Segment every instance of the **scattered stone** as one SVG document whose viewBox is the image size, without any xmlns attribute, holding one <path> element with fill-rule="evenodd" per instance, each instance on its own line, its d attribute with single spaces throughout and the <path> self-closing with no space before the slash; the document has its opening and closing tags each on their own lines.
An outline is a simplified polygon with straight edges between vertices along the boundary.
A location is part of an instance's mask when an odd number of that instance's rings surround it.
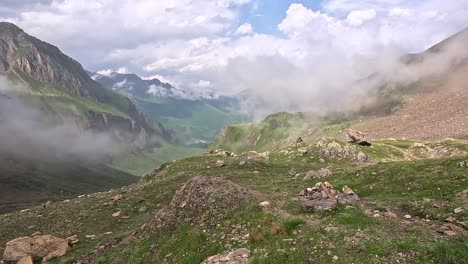
<svg viewBox="0 0 468 264">
<path fill-rule="evenodd" d="M 239 162 L 239 166 L 242 166 L 246 164 L 247 162 L 245 160 L 242 160 Z"/>
<path fill-rule="evenodd" d="M 359 152 L 353 157 L 353 161 L 355 162 L 362 163 L 367 163 L 371 162 L 371 157 L 365 153 L 363 152 Z"/>
<path fill-rule="evenodd" d="M 294 168 L 290 169 L 288 172 L 289 176 L 296 176 L 297 173 L 296 172 Z"/>
<path fill-rule="evenodd" d="M 85 238 L 92 239 L 96 238 L 95 237 L 95 235 L 85 235 Z"/>
<path fill-rule="evenodd" d="M 272 204 L 268 201 L 264 201 L 259 204 L 261 207 L 270 207 L 271 205 Z"/>
<path fill-rule="evenodd" d="M 459 214 L 459 213 L 463 212 L 463 208 L 459 207 L 457 208 L 455 208 L 454 211 L 455 214 Z"/>
<path fill-rule="evenodd" d="M 314 179 L 320 179 L 330 177 L 334 174 L 330 170 L 326 168 L 323 168 L 318 171 L 311 171 L 307 172 L 303 180 L 309 180 L 313 178 Z"/>
<path fill-rule="evenodd" d="M 453 223 L 456 222 L 456 218 L 452 216 L 450 216 L 444 220 L 447 222 Z"/>
<path fill-rule="evenodd" d="M 335 140 L 327 138 L 324 138 L 317 143 L 317 145 L 320 149 L 320 154 L 322 157 L 326 157 L 332 159 L 341 159 L 345 158 L 352 157 L 355 155 L 356 151 L 356 147 L 351 145 L 345 145 L 343 146 Z"/>
<path fill-rule="evenodd" d="M 69 243 L 70 245 L 74 245 L 80 242 L 79 241 L 78 235 L 74 235 L 72 236 L 66 238 L 66 239 Z"/>
<path fill-rule="evenodd" d="M 299 154 L 303 156 L 307 155 L 310 151 L 310 148 L 306 147 L 303 147 L 298 149 Z"/>
<path fill-rule="evenodd" d="M 221 160 L 217 160 L 215 166 L 219 168 L 226 166 L 226 165 L 225 161 Z"/>
<path fill-rule="evenodd" d="M 359 197 L 357 195 L 351 188 L 346 185 L 342 188 L 343 194 L 338 194 L 338 201 L 342 203 L 355 204 L 359 201 Z"/>
<path fill-rule="evenodd" d="M 39 232 L 33 232 L 35 233 L 31 234 L 32 237 L 41 235 L 41 233 Z"/>
<path fill-rule="evenodd" d="M 112 203 L 115 203 L 123 199 L 124 198 L 122 194 L 117 194 L 119 195 L 116 195 L 112 197 L 111 198 Z"/>
<path fill-rule="evenodd" d="M 47 203 L 42 204 L 42 208 L 45 208 L 43 209 L 50 207 L 51 204 L 52 206 L 52 202 L 50 201 L 45 202 Z"/>
<path fill-rule="evenodd" d="M 148 208 L 144 206 L 141 206 L 138 210 L 138 212 L 142 213 L 146 211 L 147 211 Z"/>
<path fill-rule="evenodd" d="M 437 230 L 437 231 L 447 236 L 456 236 L 461 235 L 464 233 L 464 229 L 455 225 L 456 224 L 451 223 L 447 223 L 443 225 Z"/>
<path fill-rule="evenodd" d="M 113 212 L 112 217 L 117 217 L 121 216 L 121 213 L 123 212 L 119 211 L 114 213 Z"/>
<path fill-rule="evenodd" d="M 28 260 L 24 257 L 30 257 L 33 259 L 42 259 L 43 264 L 44 263 L 55 257 L 59 257 L 63 256 L 70 250 L 69 243 L 66 239 L 59 238 L 49 235 L 43 235 L 45 236 L 27 237 L 23 237 L 17 238 L 6 243 L 6 247 L 3 255 L 3 259 L 7 261 L 20 261 L 23 257 L 24 261 Z"/>
<path fill-rule="evenodd" d="M 215 255 L 207 258 L 200 264 L 248 264 L 250 261 L 251 254 L 250 250 L 243 248 L 233 251 L 228 253 Z"/>
<path fill-rule="evenodd" d="M 383 212 L 383 216 L 389 218 L 397 218 L 398 216 L 394 213 L 390 211 L 388 211 L 384 213 Z"/>
<path fill-rule="evenodd" d="M 458 163 L 458 167 L 463 168 L 468 168 L 468 161 L 462 161 Z"/>
<path fill-rule="evenodd" d="M 411 219 L 413 217 L 411 215 L 407 214 L 403 216 L 405 217 L 403 218 L 407 219 Z"/>
<path fill-rule="evenodd" d="M 303 209 L 309 211 L 315 211 L 332 210 L 336 209 L 338 203 L 356 203 L 359 199 L 355 193 L 348 187 L 346 185 L 343 189 L 344 193 L 341 193 L 334 188 L 329 182 L 318 182 L 314 187 L 305 189 L 300 192 L 299 199 L 300 204 Z"/>
<path fill-rule="evenodd" d="M 233 156 L 233 153 L 220 149 L 216 149 L 218 150 L 212 150 L 207 153 L 210 154 L 211 154 L 215 156 L 220 156 L 229 157 Z"/>
<path fill-rule="evenodd" d="M 338 261 L 339 259 L 339 257 L 335 255 L 335 256 L 332 257 L 333 262 L 334 261 Z"/>
<path fill-rule="evenodd" d="M 367 137 L 365 133 L 359 131 L 348 129 L 347 131 L 346 129 L 346 134 L 348 142 L 357 144 L 365 146 L 371 146 L 372 144 L 370 139 L 368 138 Z"/>
<path fill-rule="evenodd" d="M 326 161 L 323 159 L 319 159 L 320 164 L 321 163 L 324 163 Z"/>
</svg>

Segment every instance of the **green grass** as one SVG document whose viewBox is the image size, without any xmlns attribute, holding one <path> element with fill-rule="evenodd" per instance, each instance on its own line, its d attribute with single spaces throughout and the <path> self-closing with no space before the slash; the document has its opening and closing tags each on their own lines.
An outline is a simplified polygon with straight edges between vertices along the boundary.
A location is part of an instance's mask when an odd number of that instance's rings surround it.
<svg viewBox="0 0 468 264">
<path fill-rule="evenodd" d="M 443 237 L 435 231 L 456 207 L 468 208 L 468 202 L 456 195 L 468 187 L 468 174 L 466 169 L 456 167 L 457 161 L 468 159 L 468 155 L 433 159 L 397 160 L 392 161 L 383 155 L 386 149 L 406 149 L 394 141 L 377 144 L 376 148 L 358 148 L 370 154 L 375 150 L 377 156 L 389 161 L 383 162 L 376 158 L 372 164 L 358 165 L 347 159 L 335 160 L 326 158 L 324 163 L 319 162 L 319 149 L 313 146 L 311 156 L 298 156 L 294 151 L 297 147 L 290 147 L 291 154 L 271 153 L 269 161 L 239 166 L 239 161 L 246 158 L 244 154 L 237 157 L 219 157 L 208 155 L 193 156 L 168 164 L 163 170 L 164 176 L 156 179 L 146 179 L 121 191 L 127 199 L 115 205 L 104 205 L 116 192 L 99 194 L 68 203 L 56 203 L 53 208 L 35 210 L 30 214 L 15 213 L 7 216 L 0 216 L 0 245 L 10 238 L 31 233 L 27 226 L 37 224 L 39 231 L 61 235 L 78 233 L 82 236 L 90 233 L 98 235 L 96 240 L 83 240 L 65 258 L 55 261 L 59 263 L 72 262 L 86 252 L 114 239 L 131 238 L 128 242 L 116 246 L 98 257 L 100 263 L 199 263 L 208 256 L 243 247 L 253 250 L 252 263 L 331 263 L 334 256 L 338 257 L 337 263 L 393 263 L 404 261 L 408 263 L 466 263 L 467 235 L 456 238 Z M 156 213 L 170 202 L 176 190 L 191 177 L 197 175 L 203 175 L 226 178 L 255 192 L 262 197 L 252 204 L 246 204 L 233 214 L 225 215 L 216 224 L 196 222 L 182 225 L 157 235 L 140 226 L 149 224 Z M 321 213 L 304 212 L 298 205 L 296 198 L 301 189 L 315 184 L 314 180 L 306 182 L 301 179 L 308 170 L 316 170 L 325 167 L 331 169 L 334 175 L 326 179 L 338 189 L 345 185 L 350 186 L 361 198 L 360 204 L 351 206 L 341 205 L 336 211 Z M 383 212 L 387 209 L 398 214 L 398 219 L 377 218 L 372 216 L 375 209 Z M 247 241 L 230 240 L 229 236 L 237 227 L 249 234 Z M 114 219 L 110 215 L 120 209 L 129 219 Z M 257 203 L 264 200 L 271 201 L 274 208 L 262 209 Z M 66 219 L 80 219 L 81 225 L 69 227 Z M 417 222 L 403 223 L 405 214 L 412 214 L 412 221 L 421 217 Z M 453 216 L 459 221 L 466 221 L 468 215 L 464 212 Z M 228 164 L 220 169 L 213 166 L 219 158 Z M 300 175 L 296 180 L 287 173 L 293 167 Z M 149 211 L 138 213 L 141 199 Z M 101 234 L 108 231 L 114 232 L 110 238 Z M 431 220 L 428 224 L 425 220 L 426 216 Z"/>
</svg>

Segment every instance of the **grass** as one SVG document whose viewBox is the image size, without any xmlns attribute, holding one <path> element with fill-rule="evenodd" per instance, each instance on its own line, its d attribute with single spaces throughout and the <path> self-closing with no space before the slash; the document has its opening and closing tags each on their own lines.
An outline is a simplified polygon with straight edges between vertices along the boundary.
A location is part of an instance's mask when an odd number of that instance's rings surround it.
<svg viewBox="0 0 468 264">
<path fill-rule="evenodd" d="M 72 262 L 85 252 L 116 239 L 130 237 L 130 241 L 112 248 L 99 257 L 97 263 L 194 263 L 199 263 L 208 256 L 243 247 L 252 250 L 252 263 L 330 263 L 335 255 L 338 259 L 335 263 L 393 263 L 405 261 L 409 263 L 466 263 L 467 245 L 466 235 L 455 238 L 444 237 L 434 231 L 452 214 L 458 221 L 466 221 L 467 213 L 451 214 L 455 207 L 468 207 L 466 199 L 458 198 L 457 194 L 468 188 L 467 170 L 456 166 L 457 162 L 468 156 L 427 159 L 381 161 L 375 158 L 373 164 L 357 165 L 348 159 L 318 161 L 320 149 L 312 148 L 312 158 L 296 154 L 297 147 L 290 147 L 291 154 L 271 153 L 269 161 L 239 166 L 239 161 L 246 158 L 244 154 L 237 157 L 219 157 L 208 155 L 199 155 L 172 162 L 164 168 L 164 176 L 157 179 L 147 179 L 124 189 L 73 200 L 69 203 L 56 203 L 51 208 L 35 209 L 29 214 L 15 213 L 0 217 L 0 246 L 8 239 L 38 231 L 60 235 L 79 234 L 81 239 L 85 234 L 97 234 L 95 241 L 84 239 L 64 258 L 58 259 L 56 263 Z M 196 175 L 221 176 L 261 194 L 259 201 L 270 200 L 276 209 L 262 209 L 256 203 L 246 204 L 239 211 L 225 216 L 216 226 L 203 223 L 186 224 L 157 236 L 141 226 L 148 225 L 158 210 L 170 203 L 175 191 L 186 181 Z M 302 178 L 306 171 L 319 169 L 327 166 L 334 174 L 326 179 L 339 189 L 345 185 L 349 186 L 361 197 L 361 203 L 353 206 L 340 206 L 336 211 L 324 213 L 308 213 L 299 208 L 296 198 L 300 189 L 313 185 L 316 181 L 304 182 Z M 382 142 L 382 148 L 359 148 L 372 156 L 372 151 L 383 152 L 389 145 L 403 151 L 405 145 L 396 141 Z M 374 210 L 384 211 L 389 210 L 398 214 L 398 219 L 376 218 L 372 216 Z M 231 240 L 231 233 L 239 228 L 249 234 L 246 240 Z M 122 192 L 125 200 L 114 205 L 105 205 L 114 194 Z M 130 217 L 126 219 L 112 219 L 111 214 L 119 210 Z M 222 159 L 228 164 L 221 168 L 213 167 L 218 159 Z M 293 167 L 300 175 L 296 180 L 287 173 Z M 405 213 L 413 216 L 408 225 L 402 217 Z M 140 214 L 141 199 L 148 210 Z M 108 237 L 102 234 L 109 231 L 114 233 Z M 76 218 L 82 224 L 76 225 Z M 427 216 L 431 223 L 424 221 Z M 38 226 L 31 230 L 30 225 Z"/>
</svg>

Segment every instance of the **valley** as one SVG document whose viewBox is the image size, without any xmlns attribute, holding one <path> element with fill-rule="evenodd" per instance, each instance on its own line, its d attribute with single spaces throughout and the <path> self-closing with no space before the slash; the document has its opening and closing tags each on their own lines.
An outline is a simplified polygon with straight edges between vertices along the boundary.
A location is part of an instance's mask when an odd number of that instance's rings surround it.
<svg viewBox="0 0 468 264">
<path fill-rule="evenodd" d="M 314 71 L 299 66 L 309 67 L 308 57 L 299 45 L 310 42 L 290 23 L 309 24 L 308 20 L 323 19 L 328 23 L 335 22 L 334 31 L 341 27 L 360 27 L 372 21 L 367 10 L 351 11 L 345 20 L 327 19 L 329 8 L 322 12 L 299 12 L 307 20 L 284 21 L 276 27 L 285 34 L 276 48 L 274 36 L 256 33 L 247 25 L 227 30 L 221 39 L 193 38 L 182 40 L 187 33 L 170 28 L 160 38 L 177 31 L 177 43 L 137 44 L 127 34 L 135 26 L 127 20 L 117 36 L 127 38 L 121 47 L 101 57 L 76 51 L 72 46 L 65 47 L 88 59 L 89 70 L 54 46 L 28 34 L 13 23 L 0 21 L 0 254 L 0 264 L 68 263 L 85 264 L 99 263 L 264 264 L 327 263 L 422 263 L 460 264 L 468 262 L 468 82 L 467 28 L 437 43 L 418 53 L 397 53 L 392 45 L 381 58 L 362 57 L 336 52 L 341 60 L 314 65 Z M 235 39 L 240 43 L 258 38 L 269 43 L 260 49 L 272 46 L 273 55 L 254 55 L 255 46 L 231 48 L 227 43 Z M 194 48 L 178 59 L 159 58 L 162 49 L 171 54 L 186 44 Z M 232 19 L 233 13 L 215 13 L 217 22 Z M 301 4 L 291 4 L 288 15 L 306 8 Z M 93 35 L 77 40 L 77 45 L 103 37 Z M 218 2 L 229 10 L 244 3 Z M 69 5 L 86 14 L 88 5 Z M 391 17 L 404 15 L 403 9 L 392 9 Z M 143 35 L 156 29 L 136 26 Z M 217 50 L 212 54 L 200 54 L 205 47 Z M 166 13 L 179 12 L 175 7 L 164 7 Z M 327 75 L 330 65 L 336 68 L 334 76 Z M 332 51 L 337 48 L 327 41 L 323 45 Z M 59 11 L 61 2 L 55 0 L 51 5 Z M 250 54 L 245 61 L 236 59 L 243 53 Z M 297 59 L 297 65 L 288 63 L 287 56 Z M 46 10 L 48 4 L 44 2 L 34 7 Z M 111 65 L 112 69 L 98 70 L 104 63 Z M 195 25 L 209 18 L 198 16 Z M 351 69 L 342 66 L 350 59 Z M 224 88 L 237 92 L 222 94 Z M 292 39 L 297 42 L 292 46 L 285 45 Z M 127 67 L 111 70 L 121 63 Z M 146 5 L 137 11 L 145 14 Z M 178 21 L 176 28 L 187 23 Z"/>
</svg>

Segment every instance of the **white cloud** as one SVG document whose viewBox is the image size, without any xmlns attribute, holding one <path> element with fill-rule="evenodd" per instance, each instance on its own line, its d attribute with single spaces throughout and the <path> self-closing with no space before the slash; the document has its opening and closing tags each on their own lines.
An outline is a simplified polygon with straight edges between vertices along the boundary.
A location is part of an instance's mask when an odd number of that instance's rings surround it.
<svg viewBox="0 0 468 264">
<path fill-rule="evenodd" d="M 117 73 L 122 74 L 127 74 L 129 73 L 128 68 L 124 67 L 122 67 L 117 70 L 116 71 Z"/>
<path fill-rule="evenodd" d="M 375 10 L 373 9 L 369 9 L 365 10 L 354 10 L 350 12 L 346 19 L 348 23 L 352 26 L 359 26 L 366 22 L 376 18 L 377 14 Z"/>
<path fill-rule="evenodd" d="M 240 25 L 237 29 L 235 33 L 239 35 L 244 35 L 249 34 L 253 32 L 253 28 L 251 24 L 247 23 L 243 23 L 245 24 Z"/>
<path fill-rule="evenodd" d="M 196 85 L 197 87 L 206 88 L 211 86 L 211 82 L 206 80 L 199 80 L 199 81 Z"/>
<path fill-rule="evenodd" d="M 314 105 L 317 98 L 331 100 L 333 93 L 347 94 L 337 87 L 346 86 L 352 79 L 365 73 L 370 69 L 361 65 L 355 66 L 364 57 L 380 61 L 382 56 L 421 51 L 464 28 L 468 23 L 468 0 L 449 1 L 443 0 L 412 1 L 398 0 L 325 0 L 322 10 L 314 10 L 301 4 L 291 4 L 285 12 L 285 18 L 276 26 L 281 34 L 261 34 L 259 29 L 244 21 L 246 6 L 256 6 L 257 0 L 174 0 L 168 1 L 132 0 L 107 0 L 93 1 L 71 0 L 56 0 L 48 5 L 44 4 L 19 13 L 11 18 L 28 32 L 56 45 L 79 60 L 85 62 L 85 66 L 116 69 L 123 67 L 122 72 L 135 71 L 144 76 L 155 76 L 185 90 L 200 91 L 205 96 L 212 96 L 214 88 L 220 93 L 232 93 L 247 89 L 280 105 L 287 105 L 293 102 Z M 101 74 L 110 74 L 111 70 L 104 70 Z M 388 66 L 376 63 L 374 67 Z M 155 87 L 150 93 L 159 92 Z"/>
</svg>

